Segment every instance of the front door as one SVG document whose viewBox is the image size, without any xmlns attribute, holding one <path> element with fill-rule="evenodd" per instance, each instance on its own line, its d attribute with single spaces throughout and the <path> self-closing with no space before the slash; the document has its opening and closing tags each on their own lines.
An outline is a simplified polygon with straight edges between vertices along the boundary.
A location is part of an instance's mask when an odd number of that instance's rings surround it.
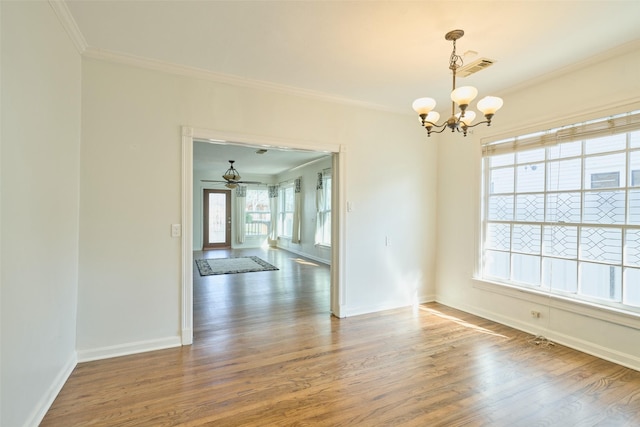
<svg viewBox="0 0 640 427">
<path fill-rule="evenodd" d="M 204 189 L 204 201 L 203 205 L 204 209 L 204 225 L 203 250 L 221 248 L 229 248 L 231 245 L 231 190 L 222 190 Z"/>
</svg>

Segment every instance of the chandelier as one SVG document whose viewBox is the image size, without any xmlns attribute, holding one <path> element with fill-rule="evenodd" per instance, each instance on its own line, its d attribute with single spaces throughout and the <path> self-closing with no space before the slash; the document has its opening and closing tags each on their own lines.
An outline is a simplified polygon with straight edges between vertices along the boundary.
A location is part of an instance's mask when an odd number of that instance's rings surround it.
<svg viewBox="0 0 640 427">
<path fill-rule="evenodd" d="M 466 137 L 468 129 L 486 123 L 489 127 L 496 111 L 502 107 L 504 101 L 499 97 L 488 96 L 478 101 L 477 108 L 484 114 L 485 120 L 471 125 L 476 116 L 475 112 L 467 109 L 472 100 L 477 96 L 477 88 L 470 86 L 456 87 L 456 70 L 464 64 L 461 56 L 456 55 L 456 41 L 464 35 L 464 30 L 451 30 L 445 35 L 445 39 L 453 42 L 453 50 L 448 64 L 453 74 L 453 89 L 451 93 L 452 107 L 451 117 L 441 124 L 436 124 L 440 118 L 439 112 L 431 111 L 435 108 L 436 100 L 427 97 L 416 99 L 411 106 L 419 115 L 421 124 L 427 131 L 428 137 L 433 133 L 442 133 L 445 129 L 460 132 Z M 456 114 L 455 107 L 457 103 L 460 112 Z"/>
</svg>

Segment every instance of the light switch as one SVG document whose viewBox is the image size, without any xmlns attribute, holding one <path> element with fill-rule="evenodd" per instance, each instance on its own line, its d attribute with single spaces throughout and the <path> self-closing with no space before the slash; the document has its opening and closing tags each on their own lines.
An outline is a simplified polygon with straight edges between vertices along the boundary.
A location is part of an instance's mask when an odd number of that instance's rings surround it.
<svg viewBox="0 0 640 427">
<path fill-rule="evenodd" d="M 172 224 L 171 227 L 171 237 L 180 237 L 181 235 L 181 225 L 179 224 Z"/>
</svg>

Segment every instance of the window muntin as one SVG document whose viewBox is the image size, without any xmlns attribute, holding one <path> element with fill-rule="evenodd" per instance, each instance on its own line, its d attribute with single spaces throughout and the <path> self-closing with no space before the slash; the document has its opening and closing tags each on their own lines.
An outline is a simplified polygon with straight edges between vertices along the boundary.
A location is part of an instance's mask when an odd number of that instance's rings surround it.
<svg viewBox="0 0 640 427">
<path fill-rule="evenodd" d="M 484 154 L 484 200 L 481 275 L 485 279 L 559 294 L 605 305 L 640 311 L 640 188 L 640 130 L 553 144 L 546 147 L 534 146 L 509 153 Z"/>
</svg>

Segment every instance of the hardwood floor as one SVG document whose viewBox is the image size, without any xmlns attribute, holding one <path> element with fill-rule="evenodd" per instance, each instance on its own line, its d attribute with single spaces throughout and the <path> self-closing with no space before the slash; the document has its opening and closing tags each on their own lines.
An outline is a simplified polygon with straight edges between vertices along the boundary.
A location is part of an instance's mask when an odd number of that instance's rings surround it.
<svg viewBox="0 0 640 427">
<path fill-rule="evenodd" d="M 559 345 L 549 346 L 534 344 L 530 335 L 435 303 L 336 320 L 329 315 L 329 269 L 325 266 L 280 250 L 232 252 L 236 255 L 257 255 L 279 267 L 280 271 L 201 277 L 194 271 L 194 343 L 190 346 L 79 364 L 42 422 L 42 426 L 194 426 L 205 425 L 228 426 L 307 425 L 336 426 L 640 426 L 640 373 Z M 206 257 L 227 256 L 229 251 L 206 252 Z"/>
</svg>

